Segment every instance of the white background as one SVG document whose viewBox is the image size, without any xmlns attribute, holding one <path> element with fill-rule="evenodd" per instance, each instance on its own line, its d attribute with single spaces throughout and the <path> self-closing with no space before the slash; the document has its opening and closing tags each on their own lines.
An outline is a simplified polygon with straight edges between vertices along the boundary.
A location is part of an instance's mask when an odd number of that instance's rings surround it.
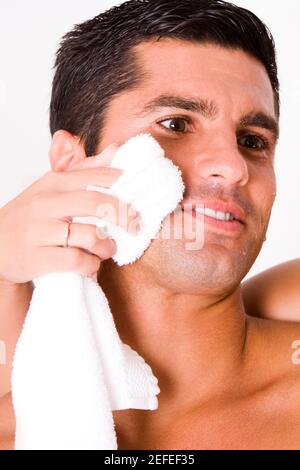
<svg viewBox="0 0 300 470">
<path fill-rule="evenodd" d="M 48 127 L 48 113 L 54 56 L 61 36 L 76 24 L 93 17 L 111 6 L 123 2 L 107 0 L 53 0 L 49 1 L 27 0 L 0 0 L 0 140 L 0 162 L 1 166 L 0 207 L 21 192 L 26 187 L 49 169 L 48 151 L 50 139 Z M 276 41 L 281 85 L 281 135 L 276 155 L 277 196 L 272 215 L 266 242 L 256 262 L 247 277 L 285 260 L 299 257 L 300 225 L 299 203 L 300 199 L 300 158 L 298 145 L 300 94 L 300 0 L 286 0 L 282 2 L 271 0 L 235 0 L 235 4 L 252 10 L 269 26 Z"/>
</svg>

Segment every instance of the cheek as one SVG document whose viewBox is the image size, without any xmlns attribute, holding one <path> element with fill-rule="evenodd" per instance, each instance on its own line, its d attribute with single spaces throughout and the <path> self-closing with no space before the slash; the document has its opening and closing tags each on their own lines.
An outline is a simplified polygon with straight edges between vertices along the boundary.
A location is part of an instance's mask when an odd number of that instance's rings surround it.
<svg viewBox="0 0 300 470">
<path fill-rule="evenodd" d="M 201 155 L 199 157 L 199 139 L 194 139 L 194 141 L 188 136 L 177 138 L 173 137 L 173 138 L 162 136 L 160 132 L 155 132 L 151 129 L 151 133 L 155 139 L 159 142 L 160 146 L 164 149 L 165 155 L 172 160 L 174 164 L 178 166 L 181 170 L 183 179 L 187 188 L 191 188 L 195 183 L 195 179 L 201 176 L 198 166 L 199 159 Z"/>
<path fill-rule="evenodd" d="M 254 207 L 256 207 L 261 218 L 263 226 L 268 222 L 276 195 L 276 179 L 273 166 L 268 168 L 262 169 L 254 176 L 250 180 L 252 199 Z"/>
<path fill-rule="evenodd" d="M 275 199 L 276 195 L 276 179 L 274 169 L 272 165 L 269 170 L 262 174 L 261 188 L 260 189 L 265 201 L 266 206 L 271 209 Z"/>
</svg>

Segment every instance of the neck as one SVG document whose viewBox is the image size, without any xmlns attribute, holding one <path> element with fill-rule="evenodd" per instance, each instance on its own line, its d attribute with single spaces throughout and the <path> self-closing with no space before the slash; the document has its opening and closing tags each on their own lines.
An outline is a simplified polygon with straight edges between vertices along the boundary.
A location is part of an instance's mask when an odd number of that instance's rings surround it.
<svg viewBox="0 0 300 470">
<path fill-rule="evenodd" d="M 211 397 L 239 377 L 243 361 L 246 336 L 246 317 L 242 301 L 240 287 L 226 296 L 212 297 L 171 292 L 161 287 L 152 285 L 131 265 L 119 267 L 109 262 L 104 262 L 98 274 L 98 281 L 108 299 L 120 338 L 138 352 L 151 367 L 160 387 L 159 402 L 186 404 L 198 402 Z"/>
</svg>

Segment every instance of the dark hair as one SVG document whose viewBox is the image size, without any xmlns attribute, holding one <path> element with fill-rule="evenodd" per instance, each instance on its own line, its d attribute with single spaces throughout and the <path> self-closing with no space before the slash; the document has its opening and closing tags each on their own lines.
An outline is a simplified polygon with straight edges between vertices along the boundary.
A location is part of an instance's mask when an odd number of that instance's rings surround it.
<svg viewBox="0 0 300 470">
<path fill-rule="evenodd" d="M 221 0 L 130 0 L 108 10 L 92 19 L 75 26 L 73 30 L 64 35 L 56 56 L 50 111 L 50 129 L 52 134 L 59 129 L 64 129 L 75 135 L 79 136 L 84 145 L 87 157 L 94 154 L 101 139 L 101 132 L 105 124 L 105 112 L 111 99 L 120 93 L 139 86 L 143 77 L 143 73 L 132 51 L 132 47 L 151 38 L 168 37 L 202 43 L 210 43 L 233 49 L 240 49 L 259 60 L 265 67 L 273 89 L 276 114 L 279 119 L 280 101 L 274 38 L 266 25 L 254 14 L 248 10 Z"/>
</svg>

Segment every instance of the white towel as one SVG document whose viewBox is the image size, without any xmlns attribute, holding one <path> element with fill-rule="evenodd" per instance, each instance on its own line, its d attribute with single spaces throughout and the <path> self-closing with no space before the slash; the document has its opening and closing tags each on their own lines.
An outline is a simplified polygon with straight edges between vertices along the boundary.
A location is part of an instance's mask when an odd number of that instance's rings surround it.
<svg viewBox="0 0 300 470">
<path fill-rule="evenodd" d="M 155 410 L 158 406 L 157 395 L 159 391 L 158 382 L 150 367 L 138 353 L 120 340 L 105 294 L 98 284 L 97 279 L 69 272 L 65 273 L 51 273 L 34 279 L 35 287 L 24 325 L 15 351 L 12 376 L 12 396 L 16 419 L 15 449 L 52 450 L 79 450 L 118 449 L 112 411 L 131 408 Z M 141 134 L 132 138 L 119 148 L 110 166 L 121 168 L 125 171 L 109 190 L 89 185 L 86 190 L 95 190 L 110 193 L 126 203 L 131 203 L 141 215 L 143 229 L 136 235 L 131 235 L 120 227 L 94 217 L 73 217 L 72 221 L 107 227 L 108 234 L 116 241 L 117 250 L 112 259 L 120 265 L 133 262 L 140 257 L 161 228 L 165 217 L 174 210 L 183 196 L 184 186 L 179 169 L 164 154 L 163 150 L 151 135 Z"/>
</svg>

